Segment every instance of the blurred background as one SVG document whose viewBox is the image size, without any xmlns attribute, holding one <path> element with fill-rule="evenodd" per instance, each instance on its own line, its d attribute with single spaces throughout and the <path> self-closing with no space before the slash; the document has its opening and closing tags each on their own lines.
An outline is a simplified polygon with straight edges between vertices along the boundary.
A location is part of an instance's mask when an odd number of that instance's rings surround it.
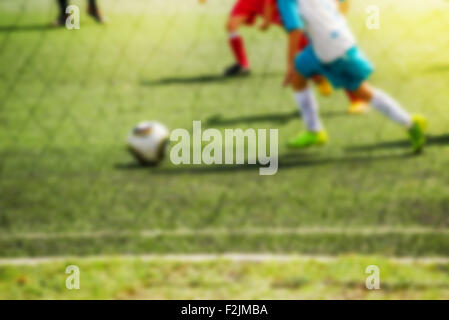
<svg viewBox="0 0 449 320">
<path fill-rule="evenodd" d="M 80 8 L 81 18 L 79 31 L 56 26 L 58 11 L 56 0 L 1 0 L 0 5 L 0 298 L 24 299 L 35 298 L 142 299 L 239 298 L 243 299 L 358 298 L 449 298 L 449 107 L 449 2 L 441 0 L 377 0 L 374 4 L 380 7 L 380 30 L 366 28 L 368 0 L 352 1 L 348 20 L 362 47 L 377 68 L 371 82 L 393 94 L 409 110 L 425 114 L 429 119 L 429 145 L 423 155 L 411 157 L 404 132 L 374 112 L 361 116 L 346 115 L 347 99 L 341 91 L 320 100 L 321 112 L 333 143 L 321 150 L 289 151 L 284 142 L 303 127 L 289 89 L 281 88 L 285 67 L 286 33 L 276 25 L 264 33 L 255 28 L 241 29 L 253 69 L 250 77 L 231 79 L 221 77 L 222 71 L 234 61 L 227 43 L 226 20 L 234 3 L 230 0 L 211 0 L 203 5 L 193 0 L 104 0 L 97 3 L 106 22 L 101 24 L 87 14 L 87 1 L 71 1 Z M 134 125 L 142 120 L 158 120 L 170 128 L 192 128 L 192 120 L 201 120 L 204 128 L 279 128 L 279 172 L 273 176 L 259 176 L 258 166 L 176 166 L 167 161 L 155 168 L 140 167 L 126 151 L 126 137 Z M 67 290 L 65 268 L 71 263 L 80 267 L 81 290 Z M 377 265 L 380 270 L 381 290 L 365 289 L 366 266 Z"/>
</svg>

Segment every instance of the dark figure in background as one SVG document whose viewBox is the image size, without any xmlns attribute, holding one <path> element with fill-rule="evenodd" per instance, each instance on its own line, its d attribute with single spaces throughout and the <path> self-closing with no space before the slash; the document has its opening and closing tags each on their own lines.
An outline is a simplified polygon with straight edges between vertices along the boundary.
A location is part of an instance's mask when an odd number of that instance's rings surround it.
<svg viewBox="0 0 449 320">
<path fill-rule="evenodd" d="M 64 26 L 68 15 L 66 11 L 67 6 L 69 5 L 68 0 L 57 0 L 59 7 L 60 12 L 58 17 L 54 24 L 56 25 L 54 26 Z M 97 5 L 96 0 L 88 0 L 88 6 L 87 13 L 92 17 L 99 23 L 103 23 L 105 21 L 104 20 Z"/>
</svg>

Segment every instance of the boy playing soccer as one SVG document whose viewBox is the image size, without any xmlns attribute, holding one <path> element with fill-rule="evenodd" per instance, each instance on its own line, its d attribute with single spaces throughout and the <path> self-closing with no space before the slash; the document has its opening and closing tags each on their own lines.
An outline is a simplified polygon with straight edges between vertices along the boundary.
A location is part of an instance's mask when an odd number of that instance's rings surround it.
<svg viewBox="0 0 449 320">
<path fill-rule="evenodd" d="M 325 144 L 329 139 L 318 114 L 318 104 L 312 91 L 308 86 L 308 79 L 321 74 L 331 81 L 334 87 L 342 87 L 348 90 L 356 97 L 370 104 L 376 109 L 403 127 L 408 131 L 414 153 L 420 152 L 425 143 L 426 118 L 418 115 L 411 115 L 406 111 L 391 97 L 379 89 L 373 87 L 366 81 L 373 71 L 373 67 L 358 47 L 354 38 L 343 16 L 338 10 L 334 0 L 277 0 L 280 13 L 285 27 L 288 33 L 288 63 L 284 86 L 291 83 L 296 92 L 295 96 L 300 107 L 307 130 L 288 142 L 289 147 L 300 148 Z M 298 40 L 305 33 L 312 42 L 300 54 L 296 55 Z"/>
<path fill-rule="evenodd" d="M 258 16 L 262 17 L 263 21 L 259 28 L 264 32 L 273 24 L 283 26 L 283 24 L 278 10 L 276 0 L 238 0 L 234 6 L 228 19 L 226 26 L 229 36 L 229 45 L 236 61 L 234 64 L 225 70 L 224 75 L 229 77 L 233 76 L 248 75 L 250 72 L 250 65 L 245 48 L 243 39 L 238 31 L 242 24 L 253 25 Z M 348 91 L 346 92 L 351 103 L 347 113 L 356 114 L 360 114 L 365 113 L 368 109 L 366 104 Z M 313 80 L 317 86 L 319 91 L 322 95 L 327 96 L 331 94 L 333 90 L 326 78 L 320 75 L 314 75 Z M 308 44 L 308 38 L 303 34 L 298 41 L 297 53 L 303 50 Z M 345 13 L 348 11 L 348 4 L 349 0 L 333 0 L 339 2 L 339 9 Z M 207 0 L 198 0 L 203 4 Z"/>
<path fill-rule="evenodd" d="M 344 90 L 347 96 L 351 103 L 347 111 L 350 114 L 361 114 L 366 113 L 369 109 L 369 105 L 348 90 Z M 323 75 L 317 75 L 312 76 L 313 81 L 317 85 L 320 92 L 323 96 L 328 96 L 332 93 L 333 89 L 332 85 L 328 81 Z M 349 0 L 334 0 L 338 5 L 338 10 L 342 13 L 346 15 L 349 9 Z M 296 54 L 299 54 L 303 50 L 309 45 L 309 39 L 304 32 L 300 37 L 298 52 L 297 50 Z M 296 91 L 294 85 L 292 87 L 294 91 Z"/>
</svg>

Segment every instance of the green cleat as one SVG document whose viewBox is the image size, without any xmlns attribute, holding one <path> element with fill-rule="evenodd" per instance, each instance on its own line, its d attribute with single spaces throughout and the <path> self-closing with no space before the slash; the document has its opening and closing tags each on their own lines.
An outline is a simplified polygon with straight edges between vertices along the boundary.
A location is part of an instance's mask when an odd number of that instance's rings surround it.
<svg viewBox="0 0 449 320">
<path fill-rule="evenodd" d="M 328 136 L 326 130 L 322 130 L 318 132 L 313 132 L 307 131 L 302 133 L 297 137 L 288 141 L 288 146 L 292 148 L 304 148 L 312 146 L 325 145 L 328 141 Z"/>
<path fill-rule="evenodd" d="M 412 125 L 408 131 L 412 146 L 412 149 L 414 153 L 420 153 L 422 150 L 426 142 L 426 139 L 425 132 L 427 128 L 427 120 L 424 116 L 418 115 L 413 115 L 412 118 Z"/>
</svg>

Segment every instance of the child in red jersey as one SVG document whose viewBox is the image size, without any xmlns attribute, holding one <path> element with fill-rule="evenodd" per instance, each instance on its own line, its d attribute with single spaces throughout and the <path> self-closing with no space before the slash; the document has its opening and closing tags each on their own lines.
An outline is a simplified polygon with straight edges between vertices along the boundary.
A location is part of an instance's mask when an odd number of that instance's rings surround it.
<svg viewBox="0 0 449 320">
<path fill-rule="evenodd" d="M 281 25 L 281 21 L 280 16 L 277 10 L 276 0 L 238 0 L 235 4 L 231 12 L 226 25 L 229 37 L 229 45 L 236 60 L 235 64 L 225 70 L 225 76 L 229 76 L 248 75 L 250 71 L 250 65 L 245 48 L 243 39 L 239 33 L 239 28 L 243 25 L 253 25 L 258 17 L 262 17 L 263 21 L 259 28 L 262 30 L 267 30 L 271 24 L 276 24 Z"/>
</svg>

